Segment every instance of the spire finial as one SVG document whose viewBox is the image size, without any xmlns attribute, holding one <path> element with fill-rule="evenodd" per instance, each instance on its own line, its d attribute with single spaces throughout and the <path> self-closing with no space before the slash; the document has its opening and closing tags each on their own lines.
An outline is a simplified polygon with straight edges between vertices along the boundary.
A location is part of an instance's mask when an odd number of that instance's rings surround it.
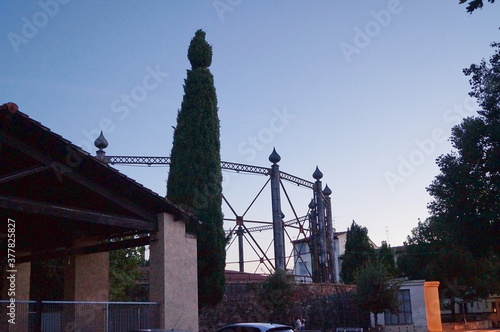
<svg viewBox="0 0 500 332">
<path fill-rule="evenodd" d="M 331 189 L 327 186 L 329 185 L 327 183 L 323 191 L 323 194 L 327 196 L 331 195 L 332 193 Z"/>
<path fill-rule="evenodd" d="M 269 161 L 273 163 L 274 164 L 278 163 L 281 159 L 280 155 L 276 152 L 275 148 L 273 148 L 273 150 L 270 156 L 269 157 Z"/>
<path fill-rule="evenodd" d="M 104 149 L 108 146 L 108 142 L 105 138 L 102 131 L 101 132 L 99 136 L 94 142 L 95 147 L 99 148 L 98 149 L 98 151 L 96 151 L 96 155 L 99 160 L 104 161 L 105 157 L 105 151 L 102 149 Z"/>
<path fill-rule="evenodd" d="M 311 210 L 315 208 L 316 206 L 314 199 L 311 199 L 311 200 L 308 206 Z"/>
<path fill-rule="evenodd" d="M 99 150 L 103 150 L 104 149 L 108 146 L 108 142 L 105 138 L 102 131 L 101 130 L 99 137 L 95 140 L 94 144 Z"/>
<path fill-rule="evenodd" d="M 319 169 L 317 165 L 316 169 L 313 174 L 313 178 L 317 180 L 320 180 L 323 176 L 323 174 Z"/>
</svg>

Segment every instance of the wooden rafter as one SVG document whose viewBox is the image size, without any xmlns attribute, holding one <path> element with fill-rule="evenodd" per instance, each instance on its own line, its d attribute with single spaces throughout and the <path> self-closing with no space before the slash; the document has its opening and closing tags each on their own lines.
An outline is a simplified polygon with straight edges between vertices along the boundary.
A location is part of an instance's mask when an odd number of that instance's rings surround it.
<svg viewBox="0 0 500 332">
<path fill-rule="evenodd" d="M 126 217 L 113 215 L 74 208 L 59 206 L 53 204 L 34 201 L 1 195 L 0 198 L 0 207 L 6 209 L 12 209 L 22 212 L 37 213 L 50 216 L 82 221 L 92 223 L 140 230 L 145 231 L 156 231 L 157 224 L 151 221 Z"/>
<path fill-rule="evenodd" d="M 118 196 L 106 187 L 98 184 L 79 174 L 68 167 L 68 171 L 60 172 L 58 176 L 64 176 L 82 185 L 97 194 L 131 212 L 151 221 L 156 220 L 156 215 L 152 214 L 123 197 Z M 6 134 L 1 134 L 1 140 L 16 149 L 40 162 L 47 167 L 50 167 L 56 169 L 60 164 L 55 160 L 49 156 Z"/>
</svg>

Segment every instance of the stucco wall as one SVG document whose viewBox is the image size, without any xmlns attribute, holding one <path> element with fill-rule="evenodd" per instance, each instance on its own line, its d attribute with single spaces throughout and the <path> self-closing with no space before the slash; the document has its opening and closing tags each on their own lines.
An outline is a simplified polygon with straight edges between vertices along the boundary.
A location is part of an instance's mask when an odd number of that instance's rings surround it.
<svg viewBox="0 0 500 332">
<path fill-rule="evenodd" d="M 161 214 L 158 218 L 159 231 L 152 235 L 153 239 L 150 246 L 150 301 L 161 302 L 160 317 L 160 327 L 167 329 L 177 329 L 193 331 L 198 331 L 198 312 L 196 239 L 185 232 L 185 223 L 181 221 L 174 221 L 173 216 L 169 214 Z"/>
</svg>

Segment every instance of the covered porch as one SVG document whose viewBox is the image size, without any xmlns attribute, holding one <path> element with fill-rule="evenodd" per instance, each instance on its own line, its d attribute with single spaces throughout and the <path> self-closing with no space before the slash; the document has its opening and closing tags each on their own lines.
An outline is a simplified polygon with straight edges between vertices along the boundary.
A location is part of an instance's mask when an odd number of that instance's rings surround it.
<svg viewBox="0 0 500 332">
<path fill-rule="evenodd" d="M 1 299 L 6 300 L 8 304 L 30 300 L 30 285 L 39 278 L 31 269 L 31 261 L 61 258 L 67 263 L 64 269 L 64 300 L 83 302 L 109 302 L 109 251 L 124 248 L 150 245 L 150 301 L 159 304 L 159 322 L 155 328 L 171 328 L 177 323 L 177 328 L 196 331 L 198 327 L 196 264 L 196 239 L 185 232 L 185 224 L 194 218 L 178 206 L 153 192 L 87 153 L 18 110 L 16 104 L 8 103 L 0 106 L 0 243 L 3 270 Z M 97 310 L 92 318 L 86 310 L 77 310 L 73 306 L 69 315 L 71 324 L 79 324 L 80 331 L 108 331 L 104 324 L 96 330 L 95 321 L 104 321 L 105 310 Z M 29 318 L 14 309 L 14 325 L 5 318 L 0 319 L 0 331 L 28 331 Z M 86 328 L 85 321 L 94 324 L 92 328 Z"/>
</svg>

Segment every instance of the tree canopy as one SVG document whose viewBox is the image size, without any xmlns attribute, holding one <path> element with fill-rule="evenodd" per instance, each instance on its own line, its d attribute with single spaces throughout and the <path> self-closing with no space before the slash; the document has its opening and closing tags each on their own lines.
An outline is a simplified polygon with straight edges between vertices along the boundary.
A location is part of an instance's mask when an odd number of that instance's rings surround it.
<svg viewBox="0 0 500 332">
<path fill-rule="evenodd" d="M 109 274 L 109 282 L 110 288 L 109 295 L 110 301 L 146 301 L 148 298 L 147 293 L 147 289 L 141 286 L 138 282 L 144 278 L 143 273 L 139 268 L 145 264 L 144 252 L 145 254 L 145 247 L 137 247 L 133 248 L 128 248 L 111 251 L 109 254 L 109 261 L 110 265 Z"/>
<path fill-rule="evenodd" d="M 345 254 L 342 263 L 340 275 L 343 282 L 349 284 L 354 283 L 356 274 L 358 269 L 365 264 L 371 261 L 375 258 L 375 252 L 369 241 L 367 228 L 359 225 L 353 221 L 350 228 L 347 230 L 345 249 Z"/>
<path fill-rule="evenodd" d="M 291 315 L 292 308 L 295 302 L 295 292 L 296 286 L 292 275 L 287 274 L 284 270 L 276 270 L 273 274 L 269 275 L 267 279 L 263 283 L 258 296 L 258 300 L 261 306 L 265 309 L 268 314 L 268 321 L 272 322 L 289 323 L 289 319 Z"/>
<path fill-rule="evenodd" d="M 396 282 L 379 260 L 374 262 L 369 262 L 359 268 L 358 272 L 355 279 L 356 289 L 356 295 L 358 304 L 361 309 L 372 312 L 375 316 L 375 326 L 378 326 L 377 318 L 377 314 L 387 310 L 393 313 L 397 313 L 399 307 L 398 298 L 398 293 L 400 284 Z"/>
<path fill-rule="evenodd" d="M 482 9 L 483 5 L 483 0 L 470 0 L 468 3 L 467 0 L 459 0 L 459 2 L 460 4 L 467 3 L 467 8 L 466 6 L 467 12 L 471 13 L 475 10 L 478 9 Z M 493 3 L 496 1 L 494 0 L 488 0 L 488 2 Z"/>
<path fill-rule="evenodd" d="M 211 63 L 212 57 L 212 47 L 205 41 L 205 31 L 198 30 L 190 43 L 188 50 L 188 58 L 191 63 L 192 69 L 187 71 L 187 76 L 184 86 L 184 94 L 175 129 L 171 154 L 171 163 L 167 183 L 167 198 L 183 207 L 197 216 L 200 222 L 193 222 L 188 225 L 188 231 L 197 235 L 198 241 L 198 291 L 200 307 L 214 305 L 222 299 L 224 293 L 225 239 L 223 227 L 222 204 L 222 174 L 220 162 L 220 124 L 218 115 L 217 100 L 213 77 L 208 67 Z"/>
<path fill-rule="evenodd" d="M 397 271 L 394 250 L 385 242 L 383 242 L 381 246 L 377 251 L 377 255 L 378 261 L 383 268 L 387 271 L 388 275 L 392 277 L 396 277 L 398 273 Z"/>
<path fill-rule="evenodd" d="M 431 216 L 424 222 L 420 222 L 409 238 L 405 253 L 398 261 L 398 265 L 405 275 L 411 278 L 421 278 L 439 280 L 447 295 L 453 299 L 457 297 L 464 301 L 469 301 L 485 297 L 499 290 L 500 209 L 500 44 L 494 42 L 495 54 L 487 61 L 483 60 L 480 64 L 474 64 L 463 71 L 469 77 L 472 89 L 469 95 L 476 98 L 480 109 L 477 116 L 465 118 L 463 122 L 453 128 L 450 140 L 454 151 L 438 157 L 437 162 L 440 172 L 427 189 L 433 200 L 427 205 Z"/>
<path fill-rule="evenodd" d="M 440 173 L 427 189 L 433 200 L 428 206 L 431 215 L 429 222 L 442 240 L 463 246 L 475 257 L 486 257 L 490 255 L 499 255 L 500 221 L 500 55 L 499 44 L 494 43 L 495 53 L 487 63 L 484 59 L 479 65 L 473 64 L 463 72 L 470 77 L 470 82 L 472 90 L 469 94 L 477 99 L 480 109 L 477 116 L 465 118 L 463 122 L 452 129 L 451 141 L 454 151 L 438 158 L 437 163 L 440 169 Z"/>
</svg>

